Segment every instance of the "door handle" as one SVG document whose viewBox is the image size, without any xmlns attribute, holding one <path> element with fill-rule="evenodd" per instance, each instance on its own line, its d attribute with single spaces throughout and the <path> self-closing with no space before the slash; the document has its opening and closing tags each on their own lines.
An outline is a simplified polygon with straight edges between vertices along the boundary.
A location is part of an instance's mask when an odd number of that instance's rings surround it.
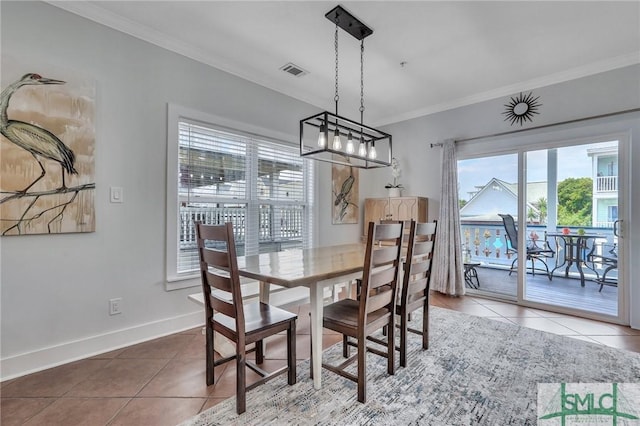
<svg viewBox="0 0 640 426">
<path fill-rule="evenodd" d="M 620 220 L 615 220 L 613 224 L 613 233 L 616 237 L 620 237 L 619 230 L 619 224 Z"/>
</svg>

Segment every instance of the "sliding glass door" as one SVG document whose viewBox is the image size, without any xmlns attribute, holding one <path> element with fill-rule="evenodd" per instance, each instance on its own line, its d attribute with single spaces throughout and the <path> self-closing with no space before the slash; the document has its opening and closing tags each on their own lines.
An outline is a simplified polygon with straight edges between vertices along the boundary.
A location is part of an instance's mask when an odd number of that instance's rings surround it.
<svg viewBox="0 0 640 426">
<path fill-rule="evenodd" d="M 468 292 L 510 299 L 522 304 L 554 310 L 586 313 L 590 316 L 619 319 L 622 296 L 625 292 L 624 273 L 624 249 L 619 231 L 624 214 L 626 181 L 620 170 L 628 170 L 623 154 L 625 138 L 613 136 L 521 146 L 510 153 L 480 155 L 474 158 L 460 159 L 458 163 L 461 228 L 466 275 L 477 275 L 477 280 L 467 280 Z"/>
<path fill-rule="evenodd" d="M 467 279 L 468 287 L 481 293 L 485 293 L 499 297 L 515 299 L 517 295 L 516 251 L 505 237 L 505 231 L 500 214 L 507 214 L 517 217 L 518 207 L 518 154 L 509 154 L 505 155 L 490 156 L 458 161 L 459 196 L 461 224 L 462 248 L 467 275 L 477 275 L 477 285 Z"/>
</svg>

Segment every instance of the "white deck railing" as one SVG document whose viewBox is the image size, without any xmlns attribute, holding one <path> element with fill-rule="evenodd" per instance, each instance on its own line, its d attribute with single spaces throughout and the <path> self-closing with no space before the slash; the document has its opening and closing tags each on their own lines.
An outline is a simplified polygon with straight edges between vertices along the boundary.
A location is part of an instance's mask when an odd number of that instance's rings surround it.
<svg viewBox="0 0 640 426">
<path fill-rule="evenodd" d="M 177 268 L 179 272 L 186 272 L 198 270 L 199 264 L 195 232 L 195 222 L 199 221 L 206 224 L 223 224 L 230 221 L 233 225 L 237 252 L 238 255 L 245 255 L 246 227 L 246 221 L 247 209 L 243 207 L 180 207 L 180 219 L 178 264 Z M 277 251 L 291 247 L 301 247 L 304 211 L 300 206 L 261 206 L 259 210 L 259 236 L 258 241 L 260 248 L 260 252 Z"/>
<path fill-rule="evenodd" d="M 597 176 L 596 179 L 596 188 L 595 188 L 597 192 L 616 192 L 618 189 L 618 176 Z"/>
<path fill-rule="evenodd" d="M 223 224 L 230 221 L 233 225 L 236 244 L 244 244 L 245 238 L 246 209 L 241 207 L 180 207 L 180 248 L 196 248 L 195 231 L 195 222 L 199 221 L 206 224 Z M 302 238 L 303 218 L 303 210 L 298 207 L 272 207 L 268 206 L 259 208 L 259 243 L 265 242 L 289 240 Z"/>
<path fill-rule="evenodd" d="M 484 266 L 503 268 L 510 266 L 517 254 L 507 253 L 507 244 L 504 236 L 505 230 L 502 222 L 478 222 L 461 220 L 461 226 L 463 258 L 465 258 L 465 251 L 469 250 L 467 256 L 470 262 L 479 263 Z M 551 268 L 562 262 L 562 258 L 558 256 L 558 247 L 556 247 L 554 238 L 546 238 L 546 225 L 527 225 L 526 235 L 529 242 L 533 231 L 537 236 L 536 243 L 538 247 L 545 247 L 545 239 L 548 247 L 555 251 L 555 256 L 547 262 Z M 598 228 L 582 227 L 587 234 L 603 235 L 595 240 L 594 254 L 597 254 L 603 244 L 613 244 L 615 240 L 612 227 L 604 228 Z M 583 255 L 585 260 L 592 247 L 588 247 Z M 575 234 L 581 227 L 568 227 Z M 555 232 L 562 232 L 563 227 L 559 227 Z M 602 267 L 598 264 L 597 269 Z"/>
</svg>

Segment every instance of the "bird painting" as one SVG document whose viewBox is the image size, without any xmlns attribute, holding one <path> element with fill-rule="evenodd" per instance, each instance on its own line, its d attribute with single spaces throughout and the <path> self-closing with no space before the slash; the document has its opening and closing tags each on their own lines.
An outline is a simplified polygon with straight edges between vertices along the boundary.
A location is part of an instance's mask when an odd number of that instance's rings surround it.
<svg viewBox="0 0 640 426">
<path fill-rule="evenodd" d="M 77 170 L 74 168 L 75 156 L 74 152 L 50 131 L 36 125 L 17 120 L 8 119 L 7 109 L 11 98 L 15 92 L 25 85 L 54 85 L 65 84 L 65 81 L 47 78 L 35 73 L 28 73 L 5 88 L 0 95 L 0 133 L 13 143 L 31 153 L 40 166 L 41 174 L 25 188 L 17 192 L 25 193 L 45 176 L 46 172 L 40 157 L 58 162 L 61 167 L 62 176 L 60 188 L 66 188 L 65 179 L 65 171 L 70 174 L 78 174 Z"/>
<path fill-rule="evenodd" d="M 358 215 L 358 169 L 348 166 L 343 166 L 332 164 L 333 208 L 333 224 L 357 223 Z"/>
<path fill-rule="evenodd" d="M 46 77 L 36 72 L 24 73 L 18 61 L 7 66 L 12 70 L 3 75 L 15 75 L 7 83 L 3 82 L 0 98 L 0 154 L 3 160 L 0 164 L 0 235 L 8 235 L 78 232 L 91 232 L 95 230 L 94 183 L 94 85 L 85 78 L 77 74 L 70 75 L 72 82 Z"/>
</svg>

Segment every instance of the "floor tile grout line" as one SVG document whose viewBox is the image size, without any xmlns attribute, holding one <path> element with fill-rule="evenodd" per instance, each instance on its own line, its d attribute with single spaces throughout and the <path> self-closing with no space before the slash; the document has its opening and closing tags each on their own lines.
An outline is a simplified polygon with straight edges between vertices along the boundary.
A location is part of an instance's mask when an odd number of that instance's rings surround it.
<svg viewBox="0 0 640 426">
<path fill-rule="evenodd" d="M 105 424 L 105 426 L 107 426 L 111 424 L 120 414 L 120 413 L 124 411 L 124 410 L 134 398 L 129 398 L 129 400 L 121 407 L 117 410 L 114 414 Z"/>
<path fill-rule="evenodd" d="M 145 387 L 149 385 L 152 380 L 160 374 L 160 372 L 164 370 L 170 363 L 174 358 L 169 358 L 165 364 L 150 378 L 147 381 L 138 391 L 132 398 L 133 399 L 137 398 L 144 389 Z M 138 359 L 145 359 L 143 358 L 135 358 Z"/>
</svg>

